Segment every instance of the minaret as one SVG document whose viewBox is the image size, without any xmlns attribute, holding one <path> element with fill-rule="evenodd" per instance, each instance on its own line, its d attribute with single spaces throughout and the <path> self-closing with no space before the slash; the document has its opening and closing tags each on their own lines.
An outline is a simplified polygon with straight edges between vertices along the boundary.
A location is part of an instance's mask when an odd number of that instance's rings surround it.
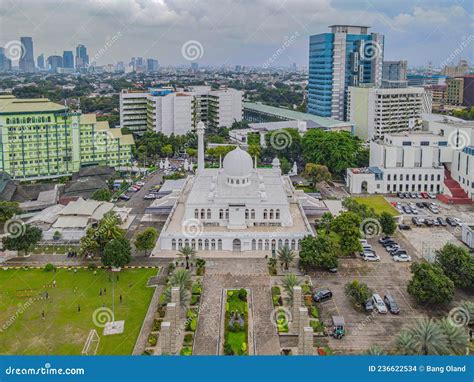
<svg viewBox="0 0 474 382">
<path fill-rule="evenodd" d="M 204 124 L 201 120 L 197 125 L 196 131 L 197 129 L 198 143 L 198 160 L 197 173 L 199 173 L 203 170 L 204 170 L 205 165 L 204 164 L 204 132 L 205 126 Z"/>
</svg>

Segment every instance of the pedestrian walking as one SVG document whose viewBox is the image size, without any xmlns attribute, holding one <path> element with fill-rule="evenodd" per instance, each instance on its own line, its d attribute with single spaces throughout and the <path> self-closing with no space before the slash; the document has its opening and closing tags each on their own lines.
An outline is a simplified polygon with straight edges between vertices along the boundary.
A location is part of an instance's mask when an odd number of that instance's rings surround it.
<svg viewBox="0 0 474 382">
<path fill-rule="evenodd" d="M 102 296 L 102 288 L 100 288 L 100 290 L 99 295 Z"/>
<path fill-rule="evenodd" d="M 77 313 L 80 313 L 81 309 L 79 304 L 77 308 Z"/>
<path fill-rule="evenodd" d="M 121 293 L 119 297 L 120 303 L 122 303 L 123 299 Z"/>
<path fill-rule="evenodd" d="M 43 309 L 42 314 L 42 319 L 45 320 L 45 313 Z"/>
</svg>

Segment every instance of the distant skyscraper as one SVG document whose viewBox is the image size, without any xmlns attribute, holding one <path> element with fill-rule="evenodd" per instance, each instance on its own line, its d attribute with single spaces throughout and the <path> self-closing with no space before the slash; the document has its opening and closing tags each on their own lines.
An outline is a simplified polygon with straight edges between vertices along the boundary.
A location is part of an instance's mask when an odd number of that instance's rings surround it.
<svg viewBox="0 0 474 382">
<path fill-rule="evenodd" d="M 64 51 L 63 54 L 63 67 L 66 68 L 74 68 L 74 61 L 73 52 L 71 51 Z"/>
<path fill-rule="evenodd" d="M 20 71 L 21 70 L 28 73 L 30 72 L 34 72 L 35 70 L 34 54 L 33 47 L 33 42 L 31 37 L 20 37 L 21 45 L 21 56 L 19 62 Z"/>
<path fill-rule="evenodd" d="M 158 60 L 154 59 L 147 59 L 147 71 L 150 72 L 154 72 L 158 71 L 159 67 L 159 65 Z"/>
<path fill-rule="evenodd" d="M 37 58 L 37 65 L 38 69 L 42 70 L 45 69 L 45 63 L 44 54 L 40 54 Z"/>
<path fill-rule="evenodd" d="M 62 56 L 54 55 L 53 56 L 49 56 L 47 60 L 49 69 L 52 72 L 57 72 L 58 68 L 62 68 L 63 66 L 63 58 Z"/>
<path fill-rule="evenodd" d="M 118 72 L 124 72 L 125 70 L 125 66 L 123 61 L 119 61 L 118 63 L 117 61 L 116 70 Z"/>
<path fill-rule="evenodd" d="M 199 64 L 195 62 L 191 63 L 191 69 L 196 70 L 198 70 L 199 66 Z"/>
<path fill-rule="evenodd" d="M 382 68 L 384 45 L 384 36 L 377 33 L 368 33 L 369 26 L 333 25 L 330 32 L 311 36 L 309 50 L 309 75 L 308 112 L 316 115 L 346 120 L 347 92 L 348 86 L 359 86 L 359 84 L 370 83 L 380 86 L 382 81 Z"/>
<path fill-rule="evenodd" d="M 382 82 L 383 87 L 404 87 L 408 85 L 407 78 L 407 61 L 383 61 Z"/>
<path fill-rule="evenodd" d="M 11 61 L 6 55 L 5 53 L 5 49 L 2 47 L 0 47 L 0 72 L 3 72 L 10 71 L 12 66 Z"/>
<path fill-rule="evenodd" d="M 79 69 L 87 68 L 89 64 L 89 57 L 87 53 L 87 49 L 84 45 L 80 44 L 76 47 L 76 69 L 81 70 Z"/>
</svg>

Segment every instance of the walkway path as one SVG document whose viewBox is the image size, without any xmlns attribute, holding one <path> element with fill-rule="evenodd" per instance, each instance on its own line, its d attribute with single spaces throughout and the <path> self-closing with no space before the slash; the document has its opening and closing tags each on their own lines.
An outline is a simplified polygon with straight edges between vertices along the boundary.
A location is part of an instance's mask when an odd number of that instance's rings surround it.
<svg viewBox="0 0 474 382">
<path fill-rule="evenodd" d="M 270 320 L 273 309 L 271 294 L 270 278 L 268 275 L 266 261 L 258 259 L 247 259 L 235 260 L 216 259 L 209 260 L 206 266 L 206 274 L 203 280 L 203 296 L 194 348 L 194 355 L 213 355 L 217 354 L 219 340 L 221 307 L 222 301 L 222 289 L 227 288 L 249 288 L 253 296 L 253 324 L 257 355 L 264 355 L 279 354 L 280 345 L 276 330 Z"/>
</svg>

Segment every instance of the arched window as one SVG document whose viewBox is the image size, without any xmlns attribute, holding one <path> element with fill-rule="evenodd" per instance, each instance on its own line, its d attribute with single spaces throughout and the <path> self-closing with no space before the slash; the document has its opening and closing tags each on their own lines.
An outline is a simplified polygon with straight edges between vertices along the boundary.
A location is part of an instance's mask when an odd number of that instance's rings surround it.
<svg viewBox="0 0 474 382">
<path fill-rule="evenodd" d="M 218 239 L 218 250 L 222 250 L 222 239 Z"/>
<path fill-rule="evenodd" d="M 203 248 L 203 244 L 202 239 L 198 239 L 198 250 L 202 250 Z"/>
<path fill-rule="evenodd" d="M 251 219 L 255 219 L 255 209 L 252 209 L 251 212 Z"/>
<path fill-rule="evenodd" d="M 211 219 L 211 209 L 207 209 L 207 219 Z"/>
<path fill-rule="evenodd" d="M 257 244 L 256 239 L 253 239 L 252 242 L 252 250 L 255 251 L 257 250 Z"/>
<path fill-rule="evenodd" d="M 282 239 L 279 239 L 278 242 L 278 249 L 281 249 L 283 247 L 283 243 Z"/>
<path fill-rule="evenodd" d="M 274 211 L 275 210 L 271 209 L 270 210 L 269 218 L 272 219 L 274 218 Z"/>
<path fill-rule="evenodd" d="M 264 209 L 263 214 L 263 219 L 267 219 L 268 212 L 267 209 Z"/>
<path fill-rule="evenodd" d="M 213 239 L 211 241 L 211 250 L 214 251 L 216 250 L 216 241 L 217 240 Z"/>
<path fill-rule="evenodd" d="M 201 214 L 200 212 L 201 219 L 205 219 L 205 210 L 203 209 L 201 209 Z"/>
<path fill-rule="evenodd" d="M 260 239 L 258 241 L 258 249 L 259 251 L 263 250 L 263 241 L 264 240 Z"/>
<path fill-rule="evenodd" d="M 278 209 L 276 209 L 276 214 L 275 219 L 280 219 L 280 210 Z"/>
<path fill-rule="evenodd" d="M 176 250 L 176 239 L 172 239 L 172 250 Z"/>
<path fill-rule="evenodd" d="M 181 249 L 183 246 L 182 239 L 179 239 L 178 244 L 178 249 Z"/>
<path fill-rule="evenodd" d="M 269 250 L 270 248 L 270 244 L 268 239 L 266 239 L 265 242 L 265 250 Z"/>
<path fill-rule="evenodd" d="M 220 209 L 219 212 L 219 219 L 223 219 L 224 217 L 224 213 L 223 209 Z"/>
<path fill-rule="evenodd" d="M 206 251 L 209 250 L 209 239 L 205 239 L 204 246 L 204 248 Z"/>
<path fill-rule="evenodd" d="M 236 183 L 238 185 L 240 183 L 238 179 L 237 178 Z"/>
<path fill-rule="evenodd" d="M 296 244 L 295 239 L 292 239 L 291 242 L 291 249 L 296 250 Z"/>
<path fill-rule="evenodd" d="M 285 239 L 284 245 L 289 248 L 290 248 L 289 241 L 288 239 Z"/>
<path fill-rule="evenodd" d="M 189 247 L 190 246 L 189 239 L 185 239 L 184 244 L 185 247 Z"/>
<path fill-rule="evenodd" d="M 199 217 L 199 210 L 197 209 L 196 208 L 194 212 L 194 216 L 197 220 Z"/>
<path fill-rule="evenodd" d="M 249 209 L 246 209 L 245 212 L 245 219 L 249 219 Z"/>
<path fill-rule="evenodd" d="M 196 247 L 196 240 L 194 239 L 191 240 L 191 245 L 192 249 L 194 249 L 195 251 Z"/>
<path fill-rule="evenodd" d="M 10 124 L 10 118 L 6 118 L 6 124 Z"/>
<path fill-rule="evenodd" d="M 225 212 L 225 218 L 228 219 L 229 219 L 229 209 L 226 209 Z"/>
<path fill-rule="evenodd" d="M 297 246 L 298 250 L 301 250 L 301 240 L 298 240 L 298 248 Z"/>
<path fill-rule="evenodd" d="M 49 115 L 47 118 L 47 122 L 51 122 L 51 118 Z"/>
</svg>

